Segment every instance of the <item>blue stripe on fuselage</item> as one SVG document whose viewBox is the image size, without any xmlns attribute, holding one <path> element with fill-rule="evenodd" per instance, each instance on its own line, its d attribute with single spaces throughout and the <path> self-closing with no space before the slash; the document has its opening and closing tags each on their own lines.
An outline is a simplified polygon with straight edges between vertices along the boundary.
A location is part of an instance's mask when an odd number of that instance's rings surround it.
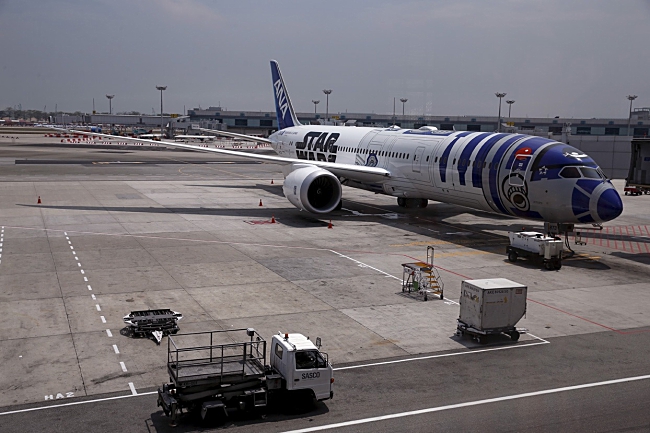
<svg viewBox="0 0 650 433">
<path fill-rule="evenodd" d="M 478 188 L 482 188 L 483 182 L 482 183 L 483 175 L 483 165 L 486 160 L 487 156 L 489 152 L 496 143 L 503 138 L 510 134 L 496 134 L 486 141 L 481 147 L 477 153 L 476 162 L 473 168 L 472 173 L 472 186 Z"/>
<path fill-rule="evenodd" d="M 444 150 L 442 155 L 440 159 L 439 168 L 439 172 L 442 184 L 446 182 L 446 171 L 448 163 L 448 158 L 454 145 L 460 139 L 458 138 L 464 137 L 472 133 L 470 132 L 461 132 L 451 140 L 451 141 Z M 453 167 L 453 161 L 452 163 L 452 169 Z"/>
<path fill-rule="evenodd" d="M 498 209 L 494 209 L 506 214 L 510 213 L 505 208 L 501 202 L 498 189 L 498 171 L 501 159 L 510 146 L 515 142 L 525 137 L 524 135 L 514 135 L 500 146 L 494 156 L 490 164 L 489 177 L 489 189 L 492 200 Z"/>
<path fill-rule="evenodd" d="M 459 175 L 459 181 L 460 185 L 464 186 L 466 184 L 465 179 L 465 175 L 469 166 L 469 162 L 471 155 L 480 142 L 492 133 L 483 133 L 473 138 L 464 146 L 460 156 L 457 168 Z"/>
</svg>

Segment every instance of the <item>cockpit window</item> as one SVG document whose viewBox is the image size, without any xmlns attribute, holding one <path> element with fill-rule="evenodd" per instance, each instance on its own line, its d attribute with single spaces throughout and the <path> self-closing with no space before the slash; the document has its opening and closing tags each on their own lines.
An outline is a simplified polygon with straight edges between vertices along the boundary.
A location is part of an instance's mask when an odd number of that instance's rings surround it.
<svg viewBox="0 0 650 433">
<path fill-rule="evenodd" d="M 580 169 L 584 177 L 591 179 L 601 179 L 601 177 L 597 170 L 589 167 L 580 167 Z"/>
<path fill-rule="evenodd" d="M 564 167 L 560 173 L 560 175 L 564 178 L 581 178 L 581 174 L 577 167 Z"/>
</svg>

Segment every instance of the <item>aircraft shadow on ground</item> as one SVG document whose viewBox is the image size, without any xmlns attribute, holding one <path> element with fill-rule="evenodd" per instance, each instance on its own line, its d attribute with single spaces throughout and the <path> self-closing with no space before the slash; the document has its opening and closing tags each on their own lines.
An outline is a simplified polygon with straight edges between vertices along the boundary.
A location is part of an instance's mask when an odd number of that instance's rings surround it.
<svg viewBox="0 0 650 433">
<path fill-rule="evenodd" d="M 285 198 L 285 196 L 282 189 L 282 185 L 256 184 L 255 187 L 256 189 L 260 189 L 270 194 L 275 195 L 279 197 Z M 232 189 L 249 189 L 252 187 L 248 185 L 221 185 L 223 184 L 215 185 L 201 185 L 189 184 L 184 186 L 193 187 L 219 188 Z"/>
<path fill-rule="evenodd" d="M 634 261 L 643 264 L 650 265 L 650 254 L 644 253 L 633 254 L 624 252 L 617 251 L 610 254 L 613 256 Z"/>
<path fill-rule="evenodd" d="M 175 427 L 169 426 L 170 418 L 164 415 L 162 410 L 152 413 L 150 417 L 146 422 L 148 431 L 154 431 L 158 433 L 169 432 L 192 432 L 248 426 L 253 431 L 260 431 L 270 428 L 277 422 L 315 417 L 329 413 L 329 409 L 325 402 L 317 402 L 314 407 L 304 407 L 304 404 L 289 404 L 280 408 L 280 402 L 272 403 L 269 398 L 269 406 L 265 409 L 256 412 L 246 411 L 229 412 L 229 417 L 219 416 L 204 420 L 200 416 L 200 410 L 184 413 Z"/>
</svg>

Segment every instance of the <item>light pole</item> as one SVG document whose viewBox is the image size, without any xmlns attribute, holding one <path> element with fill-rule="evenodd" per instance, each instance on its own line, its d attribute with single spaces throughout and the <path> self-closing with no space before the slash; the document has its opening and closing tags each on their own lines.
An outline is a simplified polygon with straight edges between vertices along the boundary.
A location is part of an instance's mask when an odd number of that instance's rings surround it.
<svg viewBox="0 0 650 433">
<path fill-rule="evenodd" d="M 112 114 L 112 99 L 113 99 L 115 95 L 112 95 L 106 94 L 106 98 L 108 98 L 109 102 L 109 114 Z"/>
<path fill-rule="evenodd" d="M 508 116 L 510 119 L 511 115 L 511 108 L 513 103 L 514 105 L 515 101 L 516 100 L 507 100 L 506 102 L 509 106 L 509 112 Z"/>
<path fill-rule="evenodd" d="M 161 100 L 161 141 L 163 137 L 164 124 L 163 118 L 163 91 L 166 90 L 167 86 L 156 86 L 156 89 L 160 91 L 161 97 L 160 102 Z"/>
<path fill-rule="evenodd" d="M 328 102 L 329 96 L 332 92 L 332 90 L 330 89 L 324 89 L 323 92 L 326 96 L 326 122 L 330 122 L 329 121 Z"/>
<path fill-rule="evenodd" d="M 402 101 L 403 107 L 403 112 L 402 114 L 404 118 L 405 112 L 405 103 L 409 100 L 406 98 L 400 98 L 401 103 Z"/>
<path fill-rule="evenodd" d="M 314 105 L 314 113 L 316 117 L 317 111 L 317 104 L 319 104 L 320 100 L 312 100 L 312 102 Z"/>
<path fill-rule="evenodd" d="M 628 122 L 627 135 L 630 136 L 631 120 L 632 109 L 632 105 L 633 101 L 637 98 L 637 95 L 629 95 L 628 94 L 627 99 L 630 100 L 630 106 L 629 111 Z"/>
<path fill-rule="evenodd" d="M 500 132 L 501 120 L 501 102 L 502 98 L 506 96 L 506 93 L 504 92 L 502 93 L 498 92 L 494 94 L 499 98 L 499 112 L 497 122 L 497 132 Z"/>
</svg>

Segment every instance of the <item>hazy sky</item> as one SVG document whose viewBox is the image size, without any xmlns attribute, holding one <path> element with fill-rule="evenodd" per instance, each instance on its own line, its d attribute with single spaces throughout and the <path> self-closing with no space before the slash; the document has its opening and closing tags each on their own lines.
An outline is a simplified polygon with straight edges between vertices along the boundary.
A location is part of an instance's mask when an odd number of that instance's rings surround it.
<svg viewBox="0 0 650 433">
<path fill-rule="evenodd" d="M 115 94 L 112 111 L 159 112 L 159 93 L 154 86 L 165 85 L 165 111 L 180 113 L 186 107 L 218 105 L 231 110 L 273 110 L 269 59 L 278 59 L 293 103 L 298 111 L 313 111 L 312 99 L 320 99 L 319 112 L 325 112 L 325 98 L 321 89 L 330 88 L 330 112 L 363 112 L 392 113 L 393 99 L 407 97 L 407 114 L 456 115 L 496 115 L 499 103 L 493 92 L 507 92 L 507 99 L 514 98 L 513 116 L 548 117 L 627 117 L 628 93 L 639 95 L 634 107 L 650 107 L 650 0 L 451 0 L 447 1 L 385 0 L 320 1 L 298 0 L 0 0 L 0 107 L 22 104 L 22 108 L 48 109 L 91 111 L 93 97 L 98 111 L 109 111 L 105 93 Z"/>
</svg>

